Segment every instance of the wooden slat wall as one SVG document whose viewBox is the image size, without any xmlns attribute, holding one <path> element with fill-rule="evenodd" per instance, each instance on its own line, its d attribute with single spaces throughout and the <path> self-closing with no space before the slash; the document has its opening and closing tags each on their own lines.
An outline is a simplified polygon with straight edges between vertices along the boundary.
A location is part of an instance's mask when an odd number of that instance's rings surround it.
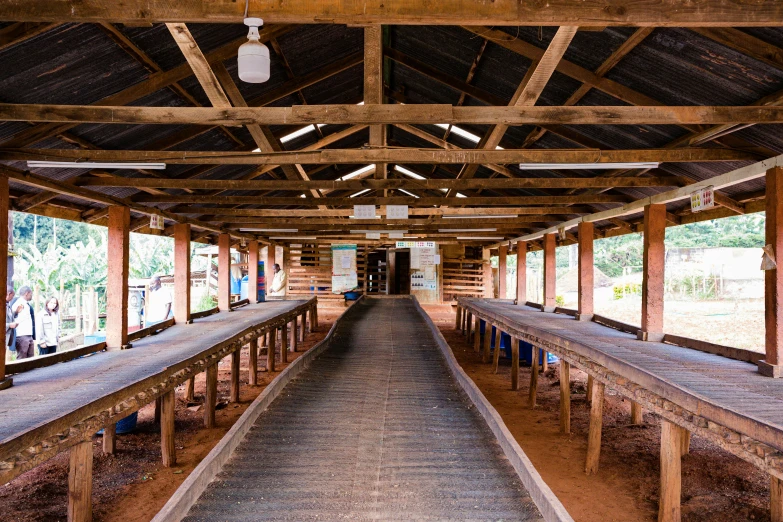
<svg viewBox="0 0 783 522">
<path fill-rule="evenodd" d="M 443 302 L 455 304 L 457 297 L 482 297 L 484 292 L 483 270 L 481 259 L 447 258 L 443 260 Z"/>
<path fill-rule="evenodd" d="M 344 301 L 343 294 L 332 294 L 332 255 L 330 245 L 326 244 L 312 245 L 313 244 L 299 245 L 291 244 L 290 249 L 288 275 L 288 295 L 295 296 L 301 295 L 306 296 L 317 295 L 319 300 Z M 357 252 L 357 277 L 361 291 L 365 291 L 365 276 L 366 258 L 364 254 L 365 247 L 359 244 Z"/>
</svg>

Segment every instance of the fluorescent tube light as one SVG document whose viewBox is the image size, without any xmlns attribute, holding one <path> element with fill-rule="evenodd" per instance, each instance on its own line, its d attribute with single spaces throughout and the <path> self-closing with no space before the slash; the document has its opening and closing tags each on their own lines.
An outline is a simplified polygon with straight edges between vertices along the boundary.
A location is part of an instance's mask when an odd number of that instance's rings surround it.
<svg viewBox="0 0 783 522">
<path fill-rule="evenodd" d="M 365 189 L 361 191 L 360 191 L 349 196 L 351 198 L 359 196 L 368 192 L 372 190 L 370 189 Z"/>
<path fill-rule="evenodd" d="M 484 228 L 482 229 L 441 229 L 437 230 L 441 233 L 460 232 L 496 232 L 498 228 Z"/>
<path fill-rule="evenodd" d="M 338 180 L 346 180 L 351 179 L 372 170 L 376 167 L 373 165 L 368 165 L 364 167 L 343 176 Z"/>
<path fill-rule="evenodd" d="M 399 172 L 411 178 L 419 180 L 425 180 L 426 178 L 416 173 L 398 165 L 395 165 L 394 169 Z"/>
<path fill-rule="evenodd" d="M 399 191 L 407 195 L 415 198 L 419 198 L 419 196 L 408 191 L 403 189 L 396 189 Z"/>
<path fill-rule="evenodd" d="M 77 162 L 55 161 L 27 161 L 28 168 L 77 168 L 92 169 L 96 168 L 113 169 L 133 169 L 138 170 L 142 169 L 149 170 L 163 170 L 167 167 L 165 163 L 118 162 L 116 163 L 96 162 Z"/>
<path fill-rule="evenodd" d="M 519 168 L 525 170 L 567 170 L 590 169 L 646 169 L 657 168 L 660 163 L 656 162 L 630 162 L 626 163 L 520 163 Z"/>
<path fill-rule="evenodd" d="M 443 215 L 441 219 L 493 219 L 516 218 L 519 216 L 515 214 L 509 214 L 507 215 Z"/>
</svg>

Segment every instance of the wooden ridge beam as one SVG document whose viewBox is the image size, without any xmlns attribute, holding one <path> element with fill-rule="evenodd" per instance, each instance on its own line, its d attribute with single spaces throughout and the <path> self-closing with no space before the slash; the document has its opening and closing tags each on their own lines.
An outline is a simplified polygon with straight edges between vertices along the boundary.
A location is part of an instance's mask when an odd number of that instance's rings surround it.
<svg viewBox="0 0 783 522">
<path fill-rule="evenodd" d="M 190 179 L 136 178 L 116 177 L 99 177 L 82 179 L 75 183 L 79 186 L 131 187 L 139 188 L 253 190 L 298 191 L 316 189 L 343 190 L 383 189 L 452 189 L 456 190 L 479 189 L 507 189 L 540 188 L 563 189 L 601 187 L 646 187 L 681 186 L 685 184 L 681 178 L 673 176 L 607 178 L 528 178 L 458 179 L 367 179 L 294 181 L 286 180 L 224 180 Z"/>
<path fill-rule="evenodd" d="M 252 0 L 249 5 L 251 13 L 262 13 L 267 23 L 295 23 L 300 24 L 329 23 L 355 25 L 377 24 L 422 25 L 447 25 L 466 24 L 547 26 L 582 25 L 588 20 L 591 26 L 742 26 L 783 26 L 783 7 L 775 0 L 738 1 L 704 0 L 696 3 L 686 0 L 673 0 L 666 2 L 640 2 L 636 0 L 615 0 L 608 5 L 598 2 L 578 2 L 563 0 L 543 4 L 534 0 L 499 0 L 489 3 L 466 3 L 459 0 L 436 0 L 425 3 L 377 3 L 347 2 L 343 0 L 322 0 L 315 3 L 305 0 L 293 0 L 282 4 L 268 0 Z M 97 0 L 82 0 L 78 2 L 53 2 L 49 0 L 8 0 L 0 4 L 0 20 L 35 22 L 68 20 L 72 22 L 96 22 L 109 21 L 130 24 L 145 24 L 165 22 L 206 23 L 236 23 L 243 18 L 245 4 L 238 2 L 216 2 L 208 0 L 162 0 L 152 3 L 147 0 L 126 0 L 120 3 Z"/>
<path fill-rule="evenodd" d="M 146 203 L 185 203 L 222 204 L 235 205 L 250 204 L 270 206 L 311 206 L 325 203 L 334 206 L 372 205 L 405 205 L 414 206 L 437 205 L 479 205 L 498 206 L 521 205 L 552 205 L 602 203 L 628 203 L 629 197 L 621 195 L 603 195 L 573 196 L 525 196 L 503 197 L 468 197 L 464 198 L 428 197 L 333 197 L 325 198 L 321 201 L 295 197 L 226 196 L 170 195 L 161 196 L 155 195 L 147 195 L 139 196 L 136 201 Z"/>
<path fill-rule="evenodd" d="M 638 149 L 612 150 L 580 149 L 528 149 L 458 150 L 403 148 L 382 149 L 332 149 L 267 153 L 260 152 L 192 151 L 102 150 L 44 149 L 0 149 L 0 161 L 75 161 L 126 162 L 161 162 L 173 164 L 221 164 L 256 165 L 319 164 L 365 164 L 376 163 L 415 164 L 498 163 L 502 164 L 525 163 L 587 163 L 668 162 L 750 161 L 758 159 L 755 154 L 737 150 L 714 148 Z"/>
<path fill-rule="evenodd" d="M 724 106 L 527 106 L 456 106 L 437 104 L 397 105 L 299 105 L 291 107 L 167 107 L 13 104 L 1 103 L 0 108 L 0 120 L 15 121 L 65 123 L 133 124 L 202 125 L 208 126 L 261 124 L 266 125 L 349 124 L 494 124 L 507 126 L 516 125 L 637 125 L 734 124 L 783 123 L 783 107 L 776 105 Z M 278 99 L 276 94 L 269 99 Z"/>
<path fill-rule="evenodd" d="M 43 22 L 37 23 L 19 22 L 7 26 L 0 29 L 0 51 L 23 42 L 29 39 L 59 26 L 59 23 L 49 23 Z"/>
<path fill-rule="evenodd" d="M 571 214 L 587 214 L 593 211 L 588 207 L 553 206 L 533 207 L 506 207 L 502 208 L 490 207 L 445 209 L 441 208 L 409 208 L 409 216 L 434 216 L 438 217 L 453 216 L 462 216 L 457 219 L 467 219 L 479 216 L 485 217 L 489 220 L 495 219 L 499 216 L 518 215 Z M 197 206 L 181 206 L 177 211 L 186 214 L 203 214 L 209 216 L 246 216 L 278 218 L 302 218 L 309 217 L 314 218 L 330 216 L 339 217 L 353 217 L 353 209 L 327 209 L 323 210 L 307 209 L 273 209 L 241 208 L 221 208 Z M 381 207 L 380 214 L 385 214 L 385 208 Z"/>
</svg>

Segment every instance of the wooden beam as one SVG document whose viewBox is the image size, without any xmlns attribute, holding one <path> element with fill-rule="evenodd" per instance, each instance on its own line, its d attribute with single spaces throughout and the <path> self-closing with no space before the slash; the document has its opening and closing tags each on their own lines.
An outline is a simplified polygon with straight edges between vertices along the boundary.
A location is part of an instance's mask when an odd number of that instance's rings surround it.
<svg viewBox="0 0 783 522">
<path fill-rule="evenodd" d="M 383 104 L 383 66 L 384 62 L 383 53 L 383 30 L 380 24 L 364 28 L 364 104 L 368 106 Z M 382 147 L 386 146 L 387 130 L 384 124 L 370 126 L 369 146 L 374 147 Z M 387 178 L 387 164 L 378 162 L 375 166 L 375 176 L 378 180 Z"/>
<path fill-rule="evenodd" d="M 35 23 L 19 22 L 7 26 L 0 29 L 0 51 L 23 42 L 29 39 L 59 26 L 59 23 Z"/>
<path fill-rule="evenodd" d="M 745 161 L 759 159 L 753 154 L 736 150 L 715 148 L 610 150 L 580 149 L 523 149 L 461 150 L 390 148 L 386 149 L 329 149 L 303 152 L 297 151 L 268 153 L 209 151 L 83 150 L 61 149 L 0 149 L 0 161 L 51 161 L 160 162 L 171 164 L 225 164 L 248 165 L 325 164 L 366 164 L 382 162 L 399 164 L 520 163 L 586 163 L 675 162 Z"/>
<path fill-rule="evenodd" d="M 579 206 L 570 207 L 564 206 L 546 206 L 544 207 L 506 207 L 502 208 L 492 207 L 462 208 L 409 208 L 409 217 L 414 216 L 461 216 L 460 220 L 481 219 L 476 216 L 487 216 L 489 221 L 505 215 L 535 216 L 551 214 L 589 214 L 591 210 L 587 207 Z M 339 217 L 353 217 L 353 209 L 329 209 L 325 210 L 307 209 L 272 209 L 220 208 L 196 206 L 183 206 L 177 210 L 185 214 L 201 213 L 209 217 L 214 216 L 254 216 L 260 218 L 316 218 L 332 216 Z M 380 213 L 385 215 L 385 209 L 381 208 Z M 380 222 L 386 222 L 381 218 Z"/>
<path fill-rule="evenodd" d="M 750 57 L 778 69 L 783 70 L 783 48 L 769 43 L 759 39 L 739 29 L 728 27 L 724 28 L 709 27 L 691 28 L 691 30 L 703 36 Z"/>
<path fill-rule="evenodd" d="M 166 25 L 186 59 L 213 106 L 219 108 L 225 108 L 231 106 L 227 96 L 214 74 L 207 59 L 201 51 L 197 43 L 187 27 L 185 23 L 167 23 Z"/>
<path fill-rule="evenodd" d="M 378 24 L 427 25 L 483 24 L 504 26 L 515 25 L 582 25 L 587 19 L 593 27 L 638 25 L 683 26 L 780 26 L 783 22 L 783 7 L 773 0 L 761 0 L 752 4 L 753 10 L 744 2 L 727 3 L 719 0 L 705 0 L 696 5 L 685 0 L 651 4 L 630 0 L 616 0 L 609 8 L 602 4 L 563 1 L 545 4 L 530 0 L 498 0 L 490 4 L 461 2 L 457 0 L 438 0 L 424 4 L 348 3 L 338 0 L 322 0 L 316 4 L 302 0 L 279 4 L 264 0 L 253 0 L 250 4 L 250 12 L 262 13 L 267 23 L 330 23 L 354 25 Z M 32 22 L 68 20 L 75 22 L 91 22 L 110 21 L 128 24 L 144 24 L 166 22 L 210 23 L 235 23 L 243 18 L 244 4 L 237 2 L 214 3 L 208 0 L 167 0 L 152 4 L 144 0 L 128 0 L 119 4 L 97 0 L 84 0 L 76 4 L 53 2 L 45 0 L 27 0 L 23 2 L 5 2 L 0 4 L 0 19 Z"/>
<path fill-rule="evenodd" d="M 351 206 L 359 204 L 424 206 L 431 205 L 483 205 L 487 206 L 530 205 L 551 205 L 601 203 L 625 203 L 629 197 L 622 195 L 553 196 L 480 197 L 454 198 L 433 197 L 429 198 L 399 197 L 358 197 L 354 198 L 346 197 L 331 197 L 320 201 L 301 198 L 242 196 L 208 196 L 186 195 L 154 196 L 149 195 L 138 198 L 140 202 L 149 203 L 193 203 L 237 205 L 250 204 L 273 206 L 315 206 L 325 202 L 331 205 L 340 206 Z"/>
<path fill-rule="evenodd" d="M 440 104 L 346 105 L 297 105 L 290 107 L 269 107 L 259 106 L 224 108 L 208 107 L 168 107 L 17 104 L 2 103 L 0 107 L 0 120 L 61 123 L 72 125 L 84 123 L 116 124 L 221 125 L 243 125 L 376 124 L 490 124 L 505 125 L 639 125 L 734 124 L 783 123 L 783 107 L 775 105 L 723 106 L 665 106 L 645 105 L 623 106 L 456 106 Z M 12 147 L 18 140 L 14 139 L 4 147 Z"/>
<path fill-rule="evenodd" d="M 345 190 L 355 191 L 368 188 L 373 190 L 394 189 L 441 189 L 446 188 L 458 190 L 477 189 L 560 189 L 602 187 L 677 187 L 685 185 L 680 177 L 673 176 L 650 177 L 596 178 L 518 178 L 496 179 L 430 179 L 418 180 L 412 179 L 318 180 L 301 181 L 279 180 L 223 180 L 121 177 L 103 178 L 86 178 L 77 182 L 77 186 L 133 187 L 137 188 L 200 189 L 300 191 L 314 189 Z"/>
</svg>

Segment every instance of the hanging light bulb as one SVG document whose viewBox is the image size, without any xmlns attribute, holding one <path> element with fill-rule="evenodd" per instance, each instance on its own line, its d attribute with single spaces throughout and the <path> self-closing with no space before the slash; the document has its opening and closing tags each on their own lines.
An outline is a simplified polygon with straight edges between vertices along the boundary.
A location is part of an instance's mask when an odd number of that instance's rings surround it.
<svg viewBox="0 0 783 522">
<path fill-rule="evenodd" d="M 264 83 L 270 78 L 270 55 L 267 47 L 259 41 L 259 27 L 263 26 L 263 20 L 259 18 L 251 18 L 244 18 L 244 23 L 249 27 L 248 42 L 240 46 L 238 52 L 238 75 L 241 81 L 252 83 Z"/>
</svg>

